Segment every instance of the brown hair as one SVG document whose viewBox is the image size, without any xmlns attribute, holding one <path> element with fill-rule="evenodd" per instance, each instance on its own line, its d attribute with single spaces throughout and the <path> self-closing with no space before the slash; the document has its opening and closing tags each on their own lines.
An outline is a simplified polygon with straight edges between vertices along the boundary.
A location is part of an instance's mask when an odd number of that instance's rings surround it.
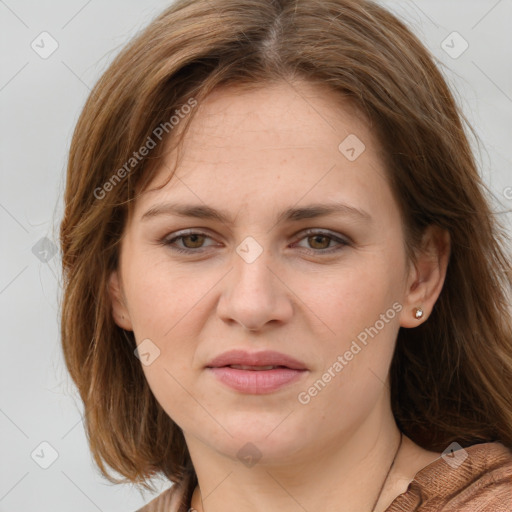
<svg viewBox="0 0 512 512">
<path fill-rule="evenodd" d="M 377 4 L 362 0 L 181 0 L 160 15 L 120 53 L 94 88 L 82 112 L 71 143 L 65 195 L 65 212 L 60 231 L 64 282 L 61 329 L 65 362 L 85 404 L 85 424 L 92 453 L 103 474 L 112 482 L 134 482 L 149 490 L 150 475 L 161 474 L 174 482 L 188 482 L 190 492 L 196 479 L 181 429 L 169 418 L 152 394 L 134 352 L 136 345 L 132 332 L 123 331 L 113 321 L 107 281 L 117 264 L 120 238 L 137 193 L 149 183 L 163 155 L 162 142 L 127 172 L 126 164 L 168 118 L 192 99 L 202 101 L 213 89 L 221 86 L 260 87 L 273 82 L 305 80 L 331 89 L 365 113 L 377 133 L 392 188 L 402 213 L 408 254 L 412 257 L 425 228 L 432 223 L 450 232 L 451 254 L 445 284 L 429 320 L 416 329 L 400 329 L 391 370 L 391 405 L 400 430 L 425 449 L 442 451 L 455 439 L 463 446 L 496 440 L 512 447 L 512 335 L 508 293 L 512 289 L 511 263 L 504 252 L 506 233 L 494 218 L 463 124 L 468 126 L 432 56 L 402 22 Z M 179 122 L 182 135 L 198 109 Z M 120 480 L 110 476 L 104 462 L 125 477 Z M 125 172 L 113 182 L 113 174 L 124 166 Z M 179 141 L 172 131 L 165 140 Z"/>
</svg>

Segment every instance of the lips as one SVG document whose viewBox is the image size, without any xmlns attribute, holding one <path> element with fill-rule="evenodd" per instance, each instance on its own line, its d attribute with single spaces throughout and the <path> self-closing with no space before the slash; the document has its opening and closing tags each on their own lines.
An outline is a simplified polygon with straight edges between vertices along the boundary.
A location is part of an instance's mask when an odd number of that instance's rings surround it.
<svg viewBox="0 0 512 512">
<path fill-rule="evenodd" d="M 273 393 L 297 383 L 308 374 L 308 369 L 304 363 L 288 355 L 273 351 L 255 352 L 251 353 L 243 350 L 232 350 L 215 357 L 206 367 L 206 371 L 224 385 L 237 392 L 252 395 L 259 395 Z"/>
<path fill-rule="evenodd" d="M 251 353 L 243 350 L 231 350 L 216 357 L 205 366 L 208 368 L 215 368 L 230 367 L 241 370 L 264 371 L 269 371 L 278 368 L 286 368 L 296 370 L 308 370 L 307 366 L 302 362 L 288 355 L 274 351 L 269 351 L 255 352 Z"/>
</svg>

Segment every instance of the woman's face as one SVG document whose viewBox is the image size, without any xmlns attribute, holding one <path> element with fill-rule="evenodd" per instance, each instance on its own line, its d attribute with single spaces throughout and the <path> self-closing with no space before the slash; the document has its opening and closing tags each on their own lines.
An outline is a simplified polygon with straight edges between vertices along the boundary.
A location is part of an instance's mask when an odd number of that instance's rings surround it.
<svg viewBox="0 0 512 512">
<path fill-rule="evenodd" d="M 189 447 L 202 445 L 234 459 L 252 451 L 269 462 L 326 450 L 375 418 L 383 417 L 389 409 L 387 378 L 398 329 L 412 315 L 408 295 L 412 276 L 406 259 L 400 214 L 381 163 L 376 140 L 356 111 L 335 106 L 339 99 L 326 90 L 302 82 L 292 86 L 282 83 L 251 91 L 226 88 L 216 91 L 200 108 L 185 139 L 183 157 L 172 180 L 162 189 L 154 189 L 167 178 L 176 154 L 171 152 L 148 190 L 138 197 L 123 236 L 119 269 L 112 277 L 114 317 L 122 328 L 133 330 L 140 349 L 142 367 L 153 394 L 171 418 L 182 428 Z M 215 357 L 234 349 L 255 353 L 271 350 L 298 359 L 303 370 L 213 369 L 207 367 Z M 196 213 L 218 212 L 214 215 L 179 215 L 172 208 L 197 208 Z M 312 210 L 311 206 L 337 209 L 328 214 Z M 232 378 L 239 384 L 228 383 L 222 378 Z"/>
</svg>

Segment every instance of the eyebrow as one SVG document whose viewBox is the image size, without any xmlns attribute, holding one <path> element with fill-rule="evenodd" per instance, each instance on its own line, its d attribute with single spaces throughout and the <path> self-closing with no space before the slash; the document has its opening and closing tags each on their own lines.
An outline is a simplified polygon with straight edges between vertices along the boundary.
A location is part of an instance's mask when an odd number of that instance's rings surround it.
<svg viewBox="0 0 512 512">
<path fill-rule="evenodd" d="M 276 223 L 302 220 L 337 214 L 368 222 L 372 220 L 371 215 L 367 212 L 349 205 L 337 202 L 328 202 L 330 203 L 311 204 L 298 208 L 290 207 L 283 211 L 278 215 Z M 141 216 L 141 221 L 145 221 L 160 216 L 169 216 L 190 217 L 202 219 L 216 220 L 224 224 L 233 225 L 234 221 L 228 212 L 216 209 L 206 205 L 183 204 L 177 203 L 163 203 L 154 205 Z"/>
</svg>

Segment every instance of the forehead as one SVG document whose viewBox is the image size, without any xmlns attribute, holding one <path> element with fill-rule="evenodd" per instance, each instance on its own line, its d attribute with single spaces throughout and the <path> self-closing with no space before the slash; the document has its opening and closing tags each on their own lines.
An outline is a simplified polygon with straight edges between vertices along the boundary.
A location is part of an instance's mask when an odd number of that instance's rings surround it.
<svg viewBox="0 0 512 512">
<path fill-rule="evenodd" d="M 217 89 L 211 93 L 201 105 L 187 138 L 200 139 L 205 146 L 198 148 L 196 144 L 189 148 L 189 152 L 206 147 L 215 147 L 224 142 L 223 150 L 242 147 L 248 151 L 261 149 L 260 140 L 270 149 L 298 148 L 315 145 L 319 148 L 325 149 L 329 146 L 335 145 L 352 131 L 358 132 L 367 139 L 369 129 L 367 121 L 360 111 L 348 99 L 324 86 L 302 81 L 293 83 L 283 82 L 241 88 L 234 85 Z"/>
<path fill-rule="evenodd" d="M 328 88 L 306 82 L 292 83 L 283 82 L 249 89 L 232 86 L 217 89 L 202 102 L 184 138 L 176 173 L 162 189 L 157 188 L 167 181 L 170 173 L 176 166 L 176 151 L 170 151 L 162 162 L 152 182 L 138 199 L 135 215 L 155 201 L 169 196 L 211 204 L 213 199 L 220 206 L 236 205 L 235 199 L 253 203 L 255 199 L 274 203 L 285 190 L 287 202 L 294 197 L 297 201 L 308 191 L 309 198 L 316 201 L 327 194 L 335 200 L 339 191 L 361 201 L 364 190 L 378 194 L 386 184 L 379 146 L 366 118 L 348 101 Z"/>
</svg>

